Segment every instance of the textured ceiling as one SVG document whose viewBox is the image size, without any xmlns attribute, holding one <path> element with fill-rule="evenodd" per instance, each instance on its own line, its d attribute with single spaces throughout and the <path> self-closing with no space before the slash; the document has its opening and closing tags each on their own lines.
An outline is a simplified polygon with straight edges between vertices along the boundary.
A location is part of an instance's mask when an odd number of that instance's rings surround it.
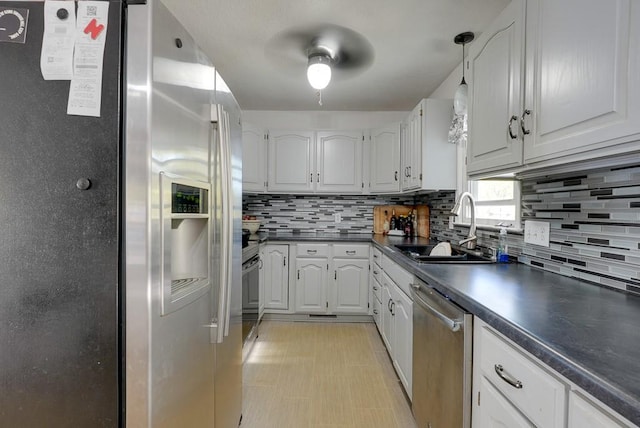
<svg viewBox="0 0 640 428">
<path fill-rule="evenodd" d="M 510 0 L 162 0 L 190 32 L 210 58 L 233 92 L 243 110 L 350 110 L 379 111 L 410 110 L 422 98 L 432 93 L 461 61 L 461 48 L 453 43 L 454 35 L 464 31 L 482 32 Z M 302 52 L 299 61 L 282 62 L 267 53 L 279 33 L 295 28 L 313 27 L 321 24 L 331 24 L 345 27 L 365 37 L 374 48 L 374 60 L 368 67 L 345 78 L 336 77 L 322 93 L 324 106 L 318 106 L 316 94 L 306 81 L 306 61 Z M 299 53 L 282 52 L 287 55 Z"/>
</svg>

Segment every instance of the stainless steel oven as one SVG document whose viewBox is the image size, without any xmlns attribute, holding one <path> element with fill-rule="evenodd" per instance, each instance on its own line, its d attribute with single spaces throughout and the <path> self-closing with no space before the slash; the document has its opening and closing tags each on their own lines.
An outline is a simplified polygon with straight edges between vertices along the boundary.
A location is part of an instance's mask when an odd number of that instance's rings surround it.
<svg viewBox="0 0 640 428">
<path fill-rule="evenodd" d="M 419 428 L 455 427 L 469 428 L 471 416 L 472 319 L 472 315 L 456 305 L 429 285 L 420 281 L 412 285 L 413 309 L 413 367 L 412 410 Z"/>
<path fill-rule="evenodd" d="M 247 247 L 243 248 L 242 281 L 242 290 L 243 294 L 242 301 L 242 318 L 243 354 L 248 353 L 254 340 L 256 339 L 258 332 L 259 298 L 259 266 L 258 243 L 250 243 Z"/>
</svg>

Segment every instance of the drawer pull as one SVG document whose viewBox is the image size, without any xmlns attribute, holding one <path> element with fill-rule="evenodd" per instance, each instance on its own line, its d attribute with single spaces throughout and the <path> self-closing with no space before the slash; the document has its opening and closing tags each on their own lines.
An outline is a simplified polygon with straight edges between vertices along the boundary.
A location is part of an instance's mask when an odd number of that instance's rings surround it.
<svg viewBox="0 0 640 428">
<path fill-rule="evenodd" d="M 347 250 L 346 253 L 348 255 L 355 255 L 356 253 L 356 251 L 354 250 Z"/>
<path fill-rule="evenodd" d="M 374 309 L 373 312 L 375 315 L 378 315 L 379 313 L 377 309 Z"/>
<path fill-rule="evenodd" d="M 378 287 L 377 286 L 373 286 L 373 290 L 376 291 L 378 291 Z"/>
<path fill-rule="evenodd" d="M 309 254 L 316 254 L 317 252 L 317 250 L 312 250 L 308 249 L 307 252 Z"/>
<path fill-rule="evenodd" d="M 502 365 L 497 364 L 493 367 L 495 367 L 495 371 L 498 375 L 503 380 L 517 389 L 521 389 L 524 387 L 523 386 L 522 382 L 514 378 L 509 374 L 505 371 Z"/>
<path fill-rule="evenodd" d="M 377 270 L 373 270 L 373 274 L 376 275 L 380 274 L 379 273 Z"/>
</svg>

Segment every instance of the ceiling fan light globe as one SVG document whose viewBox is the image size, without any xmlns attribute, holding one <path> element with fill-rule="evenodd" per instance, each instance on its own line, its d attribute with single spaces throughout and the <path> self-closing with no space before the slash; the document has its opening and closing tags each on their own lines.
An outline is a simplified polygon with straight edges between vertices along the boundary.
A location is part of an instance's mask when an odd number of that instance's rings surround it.
<svg viewBox="0 0 640 428">
<path fill-rule="evenodd" d="M 461 83 L 458 87 L 455 93 L 454 98 L 454 110 L 457 115 L 467 115 L 468 87 L 466 83 Z"/>
<path fill-rule="evenodd" d="M 313 57 L 310 58 L 307 70 L 307 76 L 309 83 L 314 89 L 321 90 L 327 87 L 331 79 L 332 72 L 329 63 L 321 57 Z"/>
</svg>

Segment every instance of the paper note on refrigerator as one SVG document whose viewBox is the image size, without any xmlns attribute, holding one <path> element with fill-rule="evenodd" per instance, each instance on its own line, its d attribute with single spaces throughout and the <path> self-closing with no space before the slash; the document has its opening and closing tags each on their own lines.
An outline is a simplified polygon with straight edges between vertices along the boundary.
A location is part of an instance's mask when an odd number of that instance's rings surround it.
<svg viewBox="0 0 640 428">
<path fill-rule="evenodd" d="M 45 80 L 71 80 L 73 76 L 73 59 L 76 31 L 75 2 L 63 1 L 46 1 L 44 7 L 44 28 L 40 62 L 42 75 Z"/>
<path fill-rule="evenodd" d="M 91 116 L 100 117 L 103 64 L 104 51 L 107 32 L 109 2 L 103 1 L 80 1 L 78 5 L 75 46 L 73 76 L 70 86 L 67 114 L 72 115 Z"/>
</svg>

